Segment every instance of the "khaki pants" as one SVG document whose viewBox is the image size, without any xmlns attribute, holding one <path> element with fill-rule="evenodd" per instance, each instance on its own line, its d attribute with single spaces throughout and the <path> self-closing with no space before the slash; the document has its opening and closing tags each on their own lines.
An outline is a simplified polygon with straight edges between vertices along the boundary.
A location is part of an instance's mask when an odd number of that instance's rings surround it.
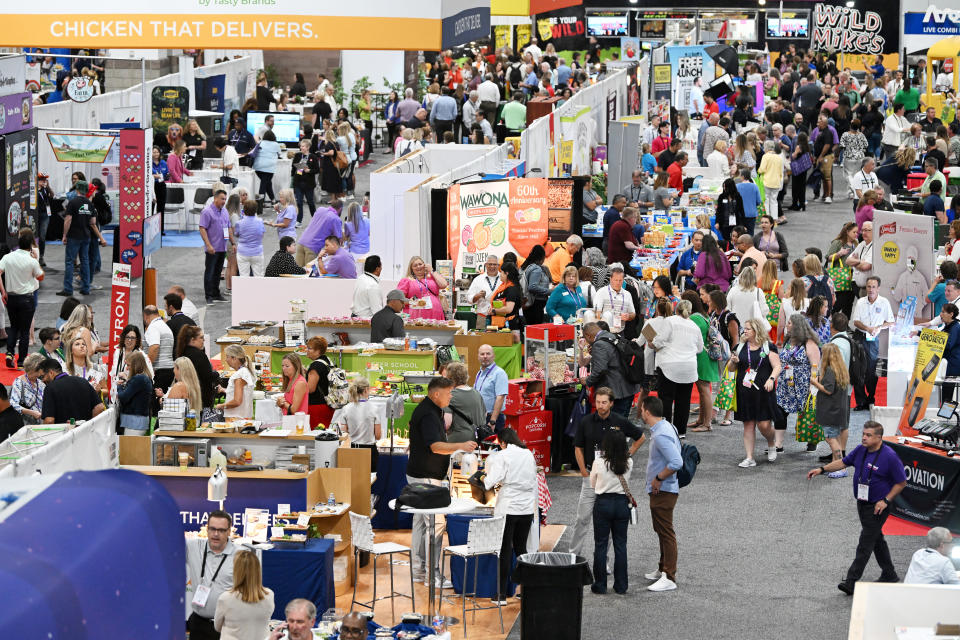
<svg viewBox="0 0 960 640">
<path fill-rule="evenodd" d="M 672 581 L 676 580 L 678 549 L 676 537 L 673 526 L 673 513 L 678 497 L 677 493 L 662 492 L 649 495 L 651 517 L 654 530 L 659 538 L 660 550 L 660 558 L 658 570 L 665 574 Z"/>
<path fill-rule="evenodd" d="M 298 265 L 302 267 L 316 258 L 318 254 L 312 251 L 303 245 L 298 243 L 296 249 L 295 260 Z"/>
</svg>

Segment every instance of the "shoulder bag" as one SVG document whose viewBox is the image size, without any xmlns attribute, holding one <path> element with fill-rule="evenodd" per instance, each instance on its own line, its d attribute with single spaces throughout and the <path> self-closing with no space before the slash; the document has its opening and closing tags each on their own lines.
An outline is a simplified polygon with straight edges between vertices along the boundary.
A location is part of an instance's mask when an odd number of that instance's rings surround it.
<svg viewBox="0 0 960 640">
<path fill-rule="evenodd" d="M 634 525 L 638 525 L 639 519 L 638 506 L 636 501 L 630 491 L 626 481 L 622 475 L 617 475 L 626 496 L 630 504 L 630 523 Z"/>
</svg>

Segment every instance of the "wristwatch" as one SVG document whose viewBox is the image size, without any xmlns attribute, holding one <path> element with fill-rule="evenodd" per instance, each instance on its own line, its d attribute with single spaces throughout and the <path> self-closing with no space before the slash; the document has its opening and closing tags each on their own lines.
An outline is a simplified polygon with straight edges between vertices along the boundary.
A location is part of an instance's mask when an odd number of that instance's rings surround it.
<svg viewBox="0 0 960 640">
<path fill-rule="evenodd" d="M 819 470 L 821 474 L 825 473 L 825 469 L 824 466 L 820 466 L 819 469 Z"/>
</svg>

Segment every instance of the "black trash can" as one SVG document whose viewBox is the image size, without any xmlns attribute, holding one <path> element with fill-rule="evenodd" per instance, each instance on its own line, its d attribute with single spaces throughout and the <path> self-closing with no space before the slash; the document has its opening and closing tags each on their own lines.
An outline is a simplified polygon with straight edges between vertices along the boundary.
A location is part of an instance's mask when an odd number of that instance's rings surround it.
<svg viewBox="0 0 960 640">
<path fill-rule="evenodd" d="M 521 554 L 512 575 L 512 580 L 522 586 L 521 613 L 521 638 L 527 640 L 538 640 L 544 638 L 555 640 L 581 640 L 583 588 L 593 582 L 593 576 L 586 559 L 569 553 L 547 552 Z"/>
</svg>

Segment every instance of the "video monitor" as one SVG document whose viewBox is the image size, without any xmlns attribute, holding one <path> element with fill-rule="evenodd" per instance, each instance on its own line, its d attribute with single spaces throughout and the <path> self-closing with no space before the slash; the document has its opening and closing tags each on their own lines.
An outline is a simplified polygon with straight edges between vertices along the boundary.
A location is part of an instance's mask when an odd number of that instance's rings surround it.
<svg viewBox="0 0 960 640">
<path fill-rule="evenodd" d="M 273 132 L 278 142 L 282 144 L 295 144 L 299 142 L 300 136 L 300 125 L 301 119 L 299 114 L 295 112 L 290 113 L 278 112 L 256 112 L 252 111 L 247 114 L 246 124 L 247 129 L 252 135 L 256 136 L 258 130 L 262 127 L 267 116 L 273 116 L 274 120 Z"/>
</svg>

